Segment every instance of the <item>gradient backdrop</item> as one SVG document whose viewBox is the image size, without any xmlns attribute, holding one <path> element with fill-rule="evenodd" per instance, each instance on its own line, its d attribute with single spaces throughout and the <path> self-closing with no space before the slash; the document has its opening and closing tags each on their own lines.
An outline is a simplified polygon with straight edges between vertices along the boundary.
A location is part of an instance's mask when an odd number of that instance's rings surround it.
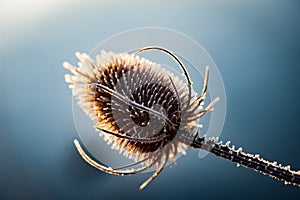
<svg viewBox="0 0 300 200">
<path fill-rule="evenodd" d="M 62 66 L 63 61 L 76 62 L 74 51 L 88 52 L 101 41 L 118 32 L 137 27 L 154 26 L 174 29 L 189 35 L 204 46 L 216 63 L 223 77 L 228 99 L 226 122 L 221 137 L 223 141 L 228 140 L 247 151 L 260 154 L 271 160 L 276 160 L 300 170 L 299 142 L 300 104 L 300 2 L 279 0 L 267 1 L 170 1 L 110 1 L 106 0 L 85 2 L 73 1 L 37 1 L 5 0 L 0 2 L 0 174 L 0 199 L 157 199 L 261 199 L 265 198 L 282 199 L 299 199 L 300 188 L 295 186 L 286 186 L 282 183 L 248 169 L 237 168 L 234 164 L 211 155 L 199 160 L 197 151 L 190 151 L 188 155 L 181 158 L 175 167 L 167 168 L 143 191 L 138 191 L 138 186 L 151 174 L 146 174 L 123 177 L 108 175 L 91 167 L 80 158 L 73 145 L 73 139 L 79 137 L 73 124 L 71 94 L 63 78 L 66 71 Z"/>
</svg>

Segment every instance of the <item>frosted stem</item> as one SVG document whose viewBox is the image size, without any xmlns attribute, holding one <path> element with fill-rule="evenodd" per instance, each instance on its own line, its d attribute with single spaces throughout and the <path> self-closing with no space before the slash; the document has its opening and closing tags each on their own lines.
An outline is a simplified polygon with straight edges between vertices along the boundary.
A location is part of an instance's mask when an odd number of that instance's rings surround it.
<svg viewBox="0 0 300 200">
<path fill-rule="evenodd" d="M 231 161 L 237 163 L 237 166 L 241 165 L 247 168 L 251 168 L 258 172 L 268 175 L 273 178 L 281 180 L 285 182 L 285 184 L 292 184 L 296 185 L 300 187 L 300 171 L 294 171 L 290 169 L 290 166 L 282 166 L 281 164 L 277 164 L 277 162 L 270 162 L 262 158 L 257 154 L 255 155 L 243 152 L 241 147 L 235 151 L 234 146 L 230 147 L 228 142 L 225 144 L 220 143 L 222 142 L 217 143 L 217 140 L 213 138 L 206 139 L 205 137 L 201 137 L 194 140 L 192 147 L 196 148 L 200 148 L 207 151 L 211 152 L 215 155 Z"/>
</svg>

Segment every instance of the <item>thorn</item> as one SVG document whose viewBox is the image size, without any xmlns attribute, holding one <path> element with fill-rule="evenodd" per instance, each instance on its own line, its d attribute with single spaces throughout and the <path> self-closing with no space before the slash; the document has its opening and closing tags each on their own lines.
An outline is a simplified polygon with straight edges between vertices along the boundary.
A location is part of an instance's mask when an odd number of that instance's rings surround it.
<svg viewBox="0 0 300 200">
<path fill-rule="evenodd" d="M 226 145 L 228 148 L 229 146 L 231 142 L 232 141 L 228 141 L 227 140 Z"/>
<path fill-rule="evenodd" d="M 237 153 L 241 153 L 243 151 L 242 148 L 243 147 L 239 147 L 237 150 Z"/>
<path fill-rule="evenodd" d="M 288 181 L 284 181 L 284 184 L 287 185 L 290 183 Z"/>
</svg>

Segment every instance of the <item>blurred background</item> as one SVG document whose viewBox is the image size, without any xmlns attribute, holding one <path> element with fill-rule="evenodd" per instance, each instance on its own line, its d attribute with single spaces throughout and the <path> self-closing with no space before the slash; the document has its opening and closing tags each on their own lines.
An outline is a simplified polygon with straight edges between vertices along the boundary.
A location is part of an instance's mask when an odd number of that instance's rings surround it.
<svg viewBox="0 0 300 200">
<path fill-rule="evenodd" d="M 73 121 L 71 94 L 62 76 L 67 72 L 61 65 L 65 61 L 76 63 L 74 51 L 90 52 L 97 44 L 113 34 L 133 28 L 154 26 L 173 29 L 187 34 L 204 46 L 217 65 L 223 77 L 227 95 L 227 116 L 221 137 L 223 141 L 230 140 L 237 146 L 242 146 L 245 151 L 260 154 L 267 159 L 291 165 L 293 169 L 300 169 L 299 140 L 300 105 L 298 101 L 300 94 L 300 59 L 300 1 L 265 0 L 241 1 L 234 0 L 224 1 L 160 1 L 156 0 L 146 1 L 129 0 L 125 1 L 65 1 L 1 0 L 0 5 L 0 194 L 0 199 L 162 199 L 170 198 L 175 199 L 260 199 L 264 198 L 283 199 L 295 199 L 300 196 L 300 187 L 287 185 L 243 167 L 238 168 L 228 161 L 209 155 L 202 159 L 198 159 L 198 151 L 189 151 L 188 155 L 181 158 L 175 167 L 165 169 L 144 191 L 138 191 L 138 186 L 151 175 L 147 173 L 125 177 L 108 175 L 93 168 L 83 161 L 76 151 L 72 141 L 78 137 Z"/>
</svg>

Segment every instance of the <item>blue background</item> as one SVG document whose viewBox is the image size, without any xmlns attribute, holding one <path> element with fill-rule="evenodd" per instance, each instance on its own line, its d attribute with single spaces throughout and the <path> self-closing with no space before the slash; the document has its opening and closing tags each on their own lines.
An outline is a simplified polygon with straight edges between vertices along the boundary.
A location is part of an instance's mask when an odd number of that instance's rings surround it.
<svg viewBox="0 0 300 200">
<path fill-rule="evenodd" d="M 145 174 L 123 177 L 108 175 L 91 167 L 83 161 L 75 150 L 72 141 L 78 137 L 73 123 L 71 94 L 62 76 L 67 72 L 61 65 L 65 61 L 76 63 L 74 51 L 88 52 L 99 43 L 111 35 L 131 28 L 154 26 L 174 29 L 189 35 L 205 47 L 217 65 L 223 77 L 227 95 L 227 117 L 221 137 L 223 141 L 229 140 L 246 151 L 257 153 L 270 160 L 277 160 L 284 164 L 290 164 L 295 169 L 300 169 L 299 149 L 300 95 L 300 5 L 299 1 L 232 1 L 151 1 L 93 1 L 82 3 L 75 1 L 69 1 L 51 10 L 45 2 L 45 11 L 33 16 L 32 9 L 36 3 L 19 8 L 17 0 L 10 8 L 9 15 L 2 16 L 0 27 L 0 93 L 0 199 L 115 199 L 119 198 L 142 199 L 221 199 L 260 199 L 264 198 L 283 199 L 295 199 L 300 196 L 300 187 L 287 185 L 246 168 L 237 168 L 234 164 L 211 155 L 199 160 L 196 151 L 190 151 L 187 156 L 181 158 L 175 167 L 165 169 L 144 191 L 138 191 L 138 187 L 150 174 Z M 20 12 L 29 17 L 17 17 Z"/>
</svg>

